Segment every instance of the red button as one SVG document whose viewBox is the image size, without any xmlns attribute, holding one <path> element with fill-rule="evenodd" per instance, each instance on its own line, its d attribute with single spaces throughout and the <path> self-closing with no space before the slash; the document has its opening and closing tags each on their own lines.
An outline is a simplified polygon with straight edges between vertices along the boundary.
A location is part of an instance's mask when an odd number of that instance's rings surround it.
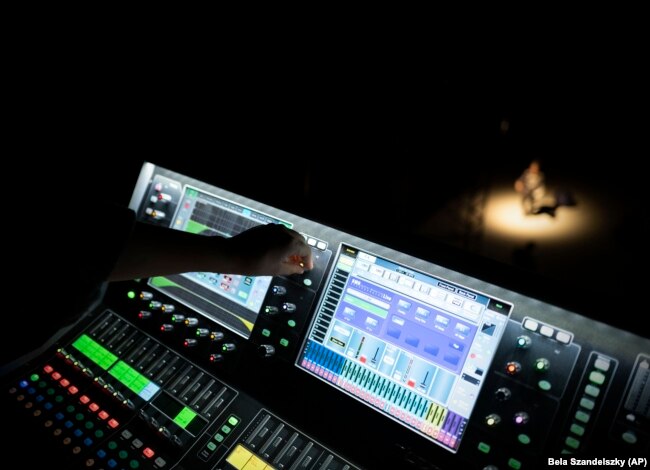
<svg viewBox="0 0 650 470">
<path fill-rule="evenodd" d="M 115 428 L 119 426 L 119 422 L 116 420 L 112 418 L 108 421 L 108 425 L 112 428 Z"/>
<path fill-rule="evenodd" d="M 48 374 L 52 373 L 54 369 L 49 365 L 45 365 L 44 367 L 44 371 Z"/>
<path fill-rule="evenodd" d="M 78 393 L 78 388 L 72 385 L 68 388 L 68 392 L 73 395 L 77 393 Z"/>
<path fill-rule="evenodd" d="M 109 415 L 106 411 L 102 410 L 103 411 L 100 411 L 98 415 L 100 419 L 104 420 L 108 418 L 109 416 Z"/>
<path fill-rule="evenodd" d="M 96 404 L 96 403 L 92 403 L 89 405 L 89 409 L 94 412 L 95 412 L 99 409 L 99 405 Z"/>
<path fill-rule="evenodd" d="M 83 404 L 87 404 L 90 400 L 90 398 L 85 395 L 81 395 L 83 396 L 80 396 L 79 401 Z"/>
<path fill-rule="evenodd" d="M 59 381 L 61 382 L 59 382 L 62 387 L 68 387 L 70 384 L 69 380 L 68 380 L 64 378 Z"/>
<path fill-rule="evenodd" d="M 56 372 L 52 373 L 52 379 L 59 381 L 58 380 L 62 377 L 60 373 Z"/>
<path fill-rule="evenodd" d="M 143 454 L 148 458 L 152 458 L 155 454 L 155 452 L 150 448 L 148 447 L 143 450 Z"/>
</svg>

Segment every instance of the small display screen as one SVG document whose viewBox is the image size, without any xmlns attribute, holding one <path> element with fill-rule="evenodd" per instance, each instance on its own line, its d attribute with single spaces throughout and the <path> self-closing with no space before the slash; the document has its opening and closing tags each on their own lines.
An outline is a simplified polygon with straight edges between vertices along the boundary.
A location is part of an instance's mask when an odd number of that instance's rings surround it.
<svg viewBox="0 0 650 470">
<path fill-rule="evenodd" d="M 348 245 L 342 245 L 297 361 L 297 366 L 452 452 L 457 451 L 494 354 L 505 329 L 512 305 Z"/>
<path fill-rule="evenodd" d="M 292 227 L 291 223 L 215 195 L 193 186 L 157 174 L 153 175 L 138 214 L 141 220 L 183 231 L 201 235 L 231 237 L 257 225 L 273 223 Z M 270 276 L 247 276 L 207 272 L 192 272 L 150 278 L 149 285 L 163 292 L 181 303 L 210 318 L 243 337 L 249 338 L 272 280 Z"/>
</svg>

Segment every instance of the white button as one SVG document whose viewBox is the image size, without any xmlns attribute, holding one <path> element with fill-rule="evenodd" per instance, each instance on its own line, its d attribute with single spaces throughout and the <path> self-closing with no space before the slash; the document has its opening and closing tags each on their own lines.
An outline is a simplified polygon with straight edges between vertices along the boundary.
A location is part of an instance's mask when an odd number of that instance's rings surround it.
<svg viewBox="0 0 650 470">
<path fill-rule="evenodd" d="M 543 325 L 540 329 L 540 334 L 547 337 L 552 337 L 554 332 L 553 328 L 549 327 L 550 326 Z"/>
<path fill-rule="evenodd" d="M 531 319 L 526 319 L 523 325 L 524 327 L 525 328 L 532 331 L 536 331 L 539 325 L 537 322 Z"/>
<path fill-rule="evenodd" d="M 567 344 L 569 343 L 571 339 L 571 335 L 565 332 L 559 331 L 558 331 L 556 335 L 556 339 L 557 341 L 562 343 Z"/>
<path fill-rule="evenodd" d="M 327 244 L 326 243 L 322 241 L 318 241 L 317 245 L 315 246 L 320 250 L 325 250 L 327 246 Z"/>
<path fill-rule="evenodd" d="M 317 242 L 317 240 L 313 238 L 308 238 L 307 240 L 307 244 L 310 246 L 315 246 Z"/>
<path fill-rule="evenodd" d="M 610 367 L 610 360 L 606 359 L 602 357 L 598 357 L 595 362 L 594 365 L 595 368 L 604 372 L 608 371 Z"/>
</svg>

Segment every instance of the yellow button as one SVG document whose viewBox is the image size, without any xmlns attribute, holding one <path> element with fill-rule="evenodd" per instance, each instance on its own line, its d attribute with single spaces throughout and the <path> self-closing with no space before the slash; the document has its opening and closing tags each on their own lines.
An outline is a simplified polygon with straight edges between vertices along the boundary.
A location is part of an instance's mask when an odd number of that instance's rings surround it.
<svg viewBox="0 0 650 470">
<path fill-rule="evenodd" d="M 265 469 L 266 465 L 266 462 L 265 462 L 258 457 L 254 455 L 248 462 L 243 469 L 244 470 L 261 470 Z"/>
<path fill-rule="evenodd" d="M 227 462 L 239 470 L 243 469 L 244 465 L 249 461 L 253 454 L 245 448 L 239 444 L 238 444 L 232 452 L 227 458 Z"/>
</svg>

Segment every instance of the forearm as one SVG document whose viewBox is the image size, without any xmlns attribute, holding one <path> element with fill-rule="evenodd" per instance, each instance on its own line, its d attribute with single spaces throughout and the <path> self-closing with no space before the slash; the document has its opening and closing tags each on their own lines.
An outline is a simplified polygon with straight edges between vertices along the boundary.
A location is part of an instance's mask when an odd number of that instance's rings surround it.
<svg viewBox="0 0 650 470">
<path fill-rule="evenodd" d="M 227 240 L 221 237 L 207 237 L 165 228 L 158 227 L 143 223 L 136 223 L 133 231 L 108 280 L 112 281 L 123 280 L 194 271 L 227 272 L 237 271 L 237 259 L 229 252 Z"/>
</svg>

